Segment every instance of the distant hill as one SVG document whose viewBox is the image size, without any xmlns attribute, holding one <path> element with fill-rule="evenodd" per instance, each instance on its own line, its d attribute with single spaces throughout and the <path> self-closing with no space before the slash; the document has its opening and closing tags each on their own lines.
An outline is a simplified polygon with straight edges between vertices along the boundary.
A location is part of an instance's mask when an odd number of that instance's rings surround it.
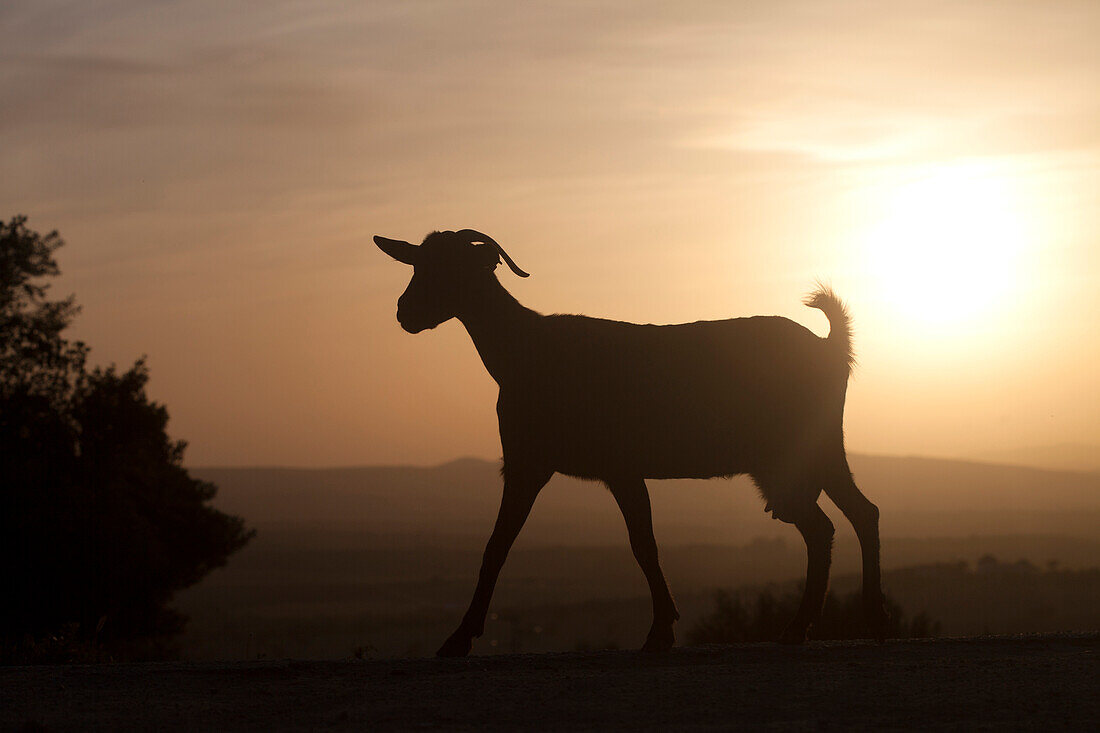
<svg viewBox="0 0 1100 733">
<path fill-rule="evenodd" d="M 995 451 L 977 455 L 975 458 L 995 463 L 1035 467 L 1056 470 L 1100 472 L 1100 446 L 1083 444 L 1059 444 L 1055 445 L 1026 447 L 1010 450 Z"/>
<path fill-rule="evenodd" d="M 266 468 L 193 468 L 193 475 L 218 484 L 219 493 L 214 503 L 222 510 L 241 515 L 255 528 L 285 531 L 327 529 L 334 539 L 345 533 L 399 537 L 416 544 L 458 538 L 484 540 L 492 527 L 500 498 L 501 482 L 498 463 L 476 459 L 464 459 L 433 467 L 369 467 L 321 469 Z M 1100 536 L 1100 473 L 1069 472 L 945 459 L 852 455 L 849 460 L 859 486 L 882 508 L 882 535 L 896 537 L 938 537 L 977 535 L 1043 534 L 1095 539 Z M 656 534 L 661 544 L 740 543 L 757 536 L 789 536 L 794 530 L 765 516 L 755 489 L 746 479 L 650 481 Z M 542 493 L 522 537 L 525 544 L 622 544 L 626 531 L 611 496 L 600 484 L 556 476 Z M 841 514 L 824 499 L 824 505 L 842 535 L 851 531 Z"/>
<path fill-rule="evenodd" d="M 197 469 L 194 474 L 219 484 L 218 507 L 242 515 L 259 534 L 240 554 L 175 599 L 178 608 L 192 619 L 180 644 L 189 658 L 340 657 L 364 648 L 383 655 L 428 655 L 451 630 L 467 605 L 500 499 L 501 483 L 497 462 L 467 459 L 433 467 L 373 467 L 314 470 L 275 468 Z M 1001 595 L 976 600 L 968 568 L 991 565 L 978 559 L 991 555 L 1011 567 L 1024 558 L 1037 568 L 1079 571 L 1096 566 L 1100 553 L 1100 476 L 958 461 L 856 455 L 850 459 L 858 482 L 882 509 L 883 563 L 887 588 L 911 614 L 933 608 L 946 629 L 997 629 L 1002 620 L 1032 614 L 1035 618 L 1009 629 L 1038 631 L 1068 628 L 1069 611 L 1095 615 L 1094 585 L 1049 588 L 1006 603 Z M 643 638 L 650 621 L 646 584 L 630 552 L 622 519 L 610 494 L 598 484 L 557 477 L 545 488 L 502 573 L 479 653 L 520 648 L 562 651 L 590 645 L 633 645 Z M 654 523 L 664 568 L 678 601 L 684 631 L 713 608 L 713 588 L 802 581 L 806 550 L 795 528 L 769 518 L 749 480 L 652 481 Z M 853 531 L 826 499 L 822 503 L 838 527 L 832 585 L 841 593 L 856 587 L 861 561 Z M 992 621 L 959 628 L 982 613 Z M 953 579 L 947 596 L 936 578 Z"/>
</svg>

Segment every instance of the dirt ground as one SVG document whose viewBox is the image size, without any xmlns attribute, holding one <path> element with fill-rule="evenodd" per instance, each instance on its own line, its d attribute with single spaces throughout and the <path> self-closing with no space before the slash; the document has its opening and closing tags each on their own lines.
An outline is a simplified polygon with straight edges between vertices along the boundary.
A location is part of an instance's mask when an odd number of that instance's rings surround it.
<svg viewBox="0 0 1100 733">
<path fill-rule="evenodd" d="M 0 726 L 4 730 L 202 730 L 613 729 L 823 729 L 1006 728 L 1100 730 L 1100 635 L 1093 633 L 876 643 L 819 642 L 796 648 L 769 644 L 682 648 L 657 656 L 625 651 L 437 659 L 131 664 L 0 669 Z"/>
</svg>

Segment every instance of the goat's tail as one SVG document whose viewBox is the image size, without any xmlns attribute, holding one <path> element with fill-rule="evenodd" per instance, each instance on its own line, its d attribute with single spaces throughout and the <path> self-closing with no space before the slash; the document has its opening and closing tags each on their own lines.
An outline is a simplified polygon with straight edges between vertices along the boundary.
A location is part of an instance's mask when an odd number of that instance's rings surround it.
<svg viewBox="0 0 1100 733">
<path fill-rule="evenodd" d="M 856 361 L 852 344 L 852 333 L 851 320 L 846 305 L 834 292 L 830 287 L 819 283 L 817 289 L 804 299 L 804 304 L 810 307 L 820 309 L 826 316 L 830 324 L 830 332 L 825 343 L 842 356 L 850 372 Z"/>
</svg>

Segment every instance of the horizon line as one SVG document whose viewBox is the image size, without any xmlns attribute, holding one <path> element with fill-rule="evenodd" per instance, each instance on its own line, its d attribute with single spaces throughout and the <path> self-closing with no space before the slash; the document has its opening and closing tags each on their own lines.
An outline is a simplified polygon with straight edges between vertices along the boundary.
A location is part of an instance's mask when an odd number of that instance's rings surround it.
<svg viewBox="0 0 1100 733">
<path fill-rule="evenodd" d="M 432 470 L 463 463 L 502 464 L 503 458 L 488 458 L 468 455 L 431 463 L 420 464 L 408 463 L 363 463 L 309 466 L 278 464 L 207 464 L 190 466 L 185 464 L 184 468 L 189 471 L 218 470 L 270 470 L 293 471 L 329 471 L 375 469 L 399 469 Z M 905 454 L 858 451 L 849 451 L 849 455 L 864 457 L 940 461 L 991 466 L 998 466 L 1048 472 L 1094 474 L 1100 473 L 1100 469 L 1076 468 L 1057 468 L 1020 463 L 1015 463 L 983 458 L 955 455 L 950 456 L 927 454 Z"/>
</svg>

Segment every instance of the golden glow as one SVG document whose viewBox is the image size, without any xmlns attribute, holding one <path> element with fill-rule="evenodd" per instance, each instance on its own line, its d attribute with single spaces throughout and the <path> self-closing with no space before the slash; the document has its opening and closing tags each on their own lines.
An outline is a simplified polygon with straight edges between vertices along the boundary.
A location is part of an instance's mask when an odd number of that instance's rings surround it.
<svg viewBox="0 0 1100 733">
<path fill-rule="evenodd" d="M 1024 255 L 1031 239 L 1027 218 L 1006 174 L 974 165 L 955 164 L 925 170 L 889 190 L 882 204 L 882 216 L 867 231 L 865 253 L 868 275 L 881 300 L 912 324 L 941 326 L 946 323 L 968 323 L 1009 301 L 1018 285 Z"/>
<path fill-rule="evenodd" d="M 74 293 L 83 310 L 70 335 L 91 344 L 93 365 L 149 357 L 151 396 L 169 406 L 171 435 L 189 439 L 191 465 L 349 465 L 441 462 L 460 456 L 500 457 L 495 385 L 458 323 L 412 338 L 393 317 L 410 272 L 377 251 L 372 234 L 416 240 L 433 229 L 476 228 L 494 236 L 532 277 L 521 281 L 502 268 L 501 281 L 528 307 L 649 324 L 777 313 L 825 334 L 827 321 L 798 302 L 816 277 L 832 284 L 851 306 L 860 366 L 849 390 L 845 424 L 851 450 L 942 455 L 1064 443 L 1100 444 L 1100 398 L 1094 373 L 1100 358 L 1100 153 L 1096 0 L 1050 0 L 1040 3 L 817 2 L 555 3 L 308 3 L 268 0 L 261 15 L 244 3 L 158 3 L 118 0 L 95 12 L 53 0 L 5 4 L 0 98 L 20 101 L 0 116 L 0 216 L 28 213 L 31 228 L 65 236 L 54 298 Z"/>
</svg>

